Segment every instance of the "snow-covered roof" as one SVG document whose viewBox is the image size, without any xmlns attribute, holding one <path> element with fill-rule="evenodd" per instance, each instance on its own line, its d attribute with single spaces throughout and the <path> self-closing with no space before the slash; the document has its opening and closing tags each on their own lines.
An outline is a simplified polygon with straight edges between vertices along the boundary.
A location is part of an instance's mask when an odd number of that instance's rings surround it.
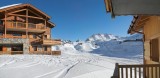
<svg viewBox="0 0 160 78">
<path fill-rule="evenodd" d="M 17 5 L 21 5 L 23 3 L 19 3 L 17 4 L 13 4 L 5 6 L 0 7 L 0 9 L 4 9 L 10 7 L 16 6 Z"/>
</svg>

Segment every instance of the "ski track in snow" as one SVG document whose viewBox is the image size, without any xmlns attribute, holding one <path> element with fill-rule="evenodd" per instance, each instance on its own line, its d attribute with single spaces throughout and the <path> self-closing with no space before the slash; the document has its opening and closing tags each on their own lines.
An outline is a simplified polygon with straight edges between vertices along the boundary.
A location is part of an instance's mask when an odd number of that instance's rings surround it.
<svg viewBox="0 0 160 78">
<path fill-rule="evenodd" d="M 111 57 L 101 56 L 89 53 L 82 53 L 75 55 L 65 54 L 65 53 L 60 56 L 50 56 L 32 55 L 26 55 L 28 56 L 22 55 L 11 55 L 13 56 L 8 55 L 4 55 L 0 56 L 0 61 L 2 61 L 0 65 L 1 65 L 0 70 L 0 78 L 40 78 L 98 78 L 97 76 L 99 75 L 103 75 L 99 77 L 100 78 L 107 78 L 103 76 L 108 76 L 108 78 L 110 78 L 113 73 L 115 63 L 118 62 L 121 64 L 128 64 L 129 61 L 131 64 L 140 63 L 135 60 L 130 59 L 120 58 Z M 15 71 L 15 70 L 20 72 L 22 73 L 14 72 L 9 72 L 11 71 Z M 4 59 L 9 59 L 10 60 L 6 60 Z M 6 61 L 3 61 L 3 59 L 5 60 Z M 19 76 L 17 75 L 22 74 Z M 29 74 L 31 75 L 26 75 Z M 94 75 L 95 77 L 92 76 Z M 16 77 L 15 75 L 16 73 Z M 36 70 L 33 70 L 34 69 Z M 26 72 L 28 73 L 25 73 Z M 9 74 L 11 75 L 8 75 Z M 105 75 L 106 74 L 108 75 Z"/>
<path fill-rule="evenodd" d="M 58 75 L 57 75 L 53 78 L 61 78 L 65 77 L 65 76 L 71 68 L 72 68 L 79 63 L 75 63 L 74 65 L 69 66 L 61 71 Z"/>
</svg>

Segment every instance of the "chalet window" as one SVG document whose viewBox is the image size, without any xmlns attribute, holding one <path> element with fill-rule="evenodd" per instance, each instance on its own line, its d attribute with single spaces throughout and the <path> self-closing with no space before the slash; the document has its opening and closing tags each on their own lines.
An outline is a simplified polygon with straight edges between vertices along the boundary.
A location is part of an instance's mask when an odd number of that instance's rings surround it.
<svg viewBox="0 0 160 78">
<path fill-rule="evenodd" d="M 35 46 L 33 46 L 33 51 L 37 51 L 37 47 Z"/>
<path fill-rule="evenodd" d="M 0 20 L 0 24 L 3 24 L 3 22 L 4 21 Z"/>
<path fill-rule="evenodd" d="M 11 34 L 14 36 L 22 36 L 22 34 Z"/>
<path fill-rule="evenodd" d="M 44 46 L 44 51 L 47 51 L 47 46 Z"/>
<path fill-rule="evenodd" d="M 3 36 L 3 32 L 0 32 L 0 36 Z"/>
<path fill-rule="evenodd" d="M 33 37 L 35 39 L 38 37 L 34 34 Z"/>
<path fill-rule="evenodd" d="M 0 51 L 2 51 L 2 46 L 0 46 Z"/>
<path fill-rule="evenodd" d="M 151 50 L 150 53 L 150 57 L 152 61 L 159 62 L 159 39 L 157 37 L 156 39 L 152 39 L 150 45 L 151 43 L 150 50 Z"/>
<path fill-rule="evenodd" d="M 44 35 L 44 39 L 47 39 L 47 35 Z"/>
<path fill-rule="evenodd" d="M 23 47 L 21 46 L 13 46 L 12 49 L 12 51 L 23 51 Z"/>
</svg>

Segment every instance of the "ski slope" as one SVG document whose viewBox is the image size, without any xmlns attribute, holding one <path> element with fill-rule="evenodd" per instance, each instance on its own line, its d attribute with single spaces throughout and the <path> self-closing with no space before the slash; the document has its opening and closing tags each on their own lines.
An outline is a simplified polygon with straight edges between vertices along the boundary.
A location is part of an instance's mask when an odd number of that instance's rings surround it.
<svg viewBox="0 0 160 78">
<path fill-rule="evenodd" d="M 62 55 L 58 56 L 46 55 L 0 55 L 0 78 L 110 78 L 113 74 L 114 69 L 115 67 L 115 63 L 124 64 L 139 64 L 143 63 L 142 53 L 143 49 L 142 46 L 143 42 L 125 42 L 125 40 L 129 40 L 129 39 L 133 40 L 141 38 L 141 37 L 136 35 L 131 37 L 119 37 L 109 34 L 110 35 L 104 34 L 96 34 L 96 36 L 92 36 L 85 41 L 80 41 L 80 40 L 75 42 L 69 41 L 63 41 L 63 44 L 59 46 L 55 46 L 51 48 L 54 50 L 60 50 L 62 51 Z"/>
</svg>

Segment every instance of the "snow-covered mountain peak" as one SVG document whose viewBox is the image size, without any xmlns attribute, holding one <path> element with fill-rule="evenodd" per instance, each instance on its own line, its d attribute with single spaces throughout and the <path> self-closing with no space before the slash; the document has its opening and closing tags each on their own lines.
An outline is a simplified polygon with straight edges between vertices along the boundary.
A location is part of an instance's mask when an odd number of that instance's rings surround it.
<svg viewBox="0 0 160 78">
<path fill-rule="evenodd" d="M 119 37 L 111 34 L 95 34 L 93 35 L 86 40 L 87 41 L 106 41 L 115 40 L 119 39 Z"/>
</svg>

